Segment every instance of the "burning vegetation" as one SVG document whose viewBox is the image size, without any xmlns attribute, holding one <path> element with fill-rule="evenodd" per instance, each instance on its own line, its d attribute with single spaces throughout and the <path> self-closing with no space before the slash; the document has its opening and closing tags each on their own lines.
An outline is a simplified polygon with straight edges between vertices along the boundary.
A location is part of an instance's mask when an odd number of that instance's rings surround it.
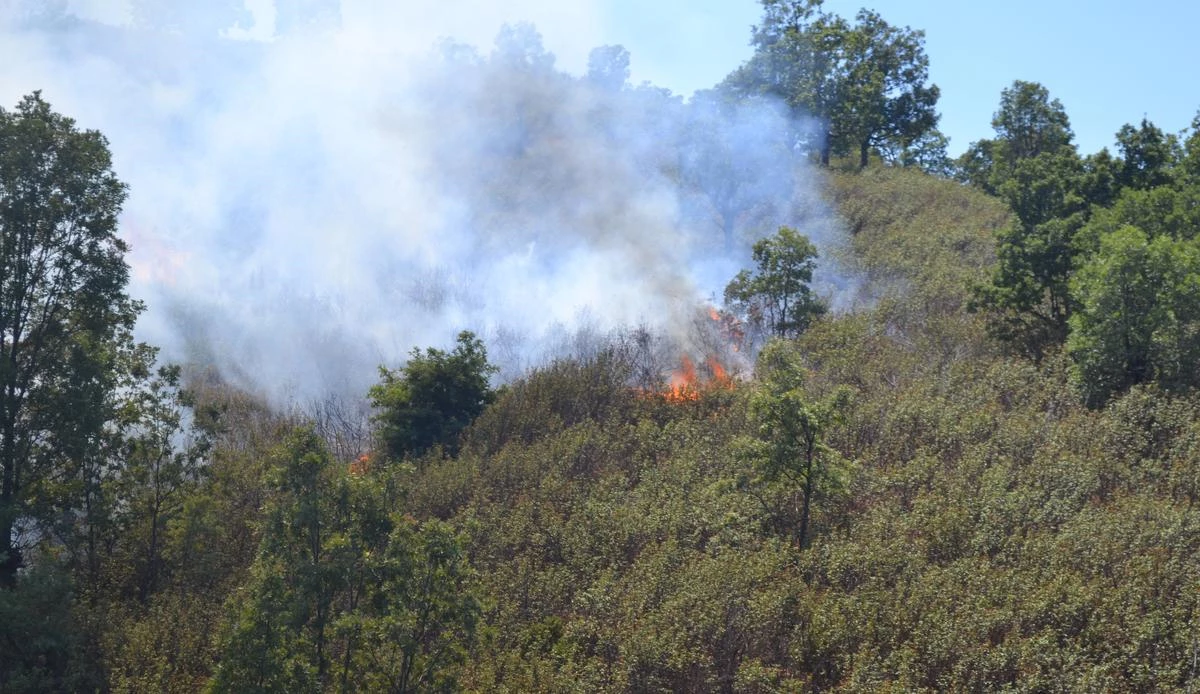
<svg viewBox="0 0 1200 694">
<path fill-rule="evenodd" d="M 716 390 L 731 390 L 734 386 L 734 381 L 715 356 L 708 356 L 699 366 L 689 355 L 683 355 L 680 360 L 680 366 L 671 374 L 666 389 L 659 394 L 665 401 L 675 403 L 689 402 L 699 400 L 704 393 Z"/>
<path fill-rule="evenodd" d="M 708 306 L 694 325 L 698 346 L 690 350 L 683 350 L 677 365 L 667 377 L 665 387 L 653 394 L 667 402 L 680 403 L 698 401 L 705 393 L 720 390 L 732 390 L 735 383 L 733 374 L 741 369 L 735 366 L 727 366 L 744 359 L 743 348 L 745 333 L 738 318 L 713 306 Z M 697 359 L 696 353 L 705 355 Z"/>
</svg>

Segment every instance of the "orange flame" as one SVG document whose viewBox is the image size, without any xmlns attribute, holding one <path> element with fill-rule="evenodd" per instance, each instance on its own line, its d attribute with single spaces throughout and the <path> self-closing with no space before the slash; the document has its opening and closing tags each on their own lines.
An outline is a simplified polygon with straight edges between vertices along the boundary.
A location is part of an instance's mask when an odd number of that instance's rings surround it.
<svg viewBox="0 0 1200 694">
<path fill-rule="evenodd" d="M 707 371 L 706 377 L 702 377 L 691 357 L 685 355 L 681 357 L 680 366 L 671 376 L 667 388 L 661 395 L 666 402 L 677 403 L 693 402 L 700 399 L 704 392 L 720 389 L 733 389 L 734 381 L 715 356 L 706 357 L 705 364 Z"/>
<path fill-rule="evenodd" d="M 350 463 L 349 469 L 349 473 L 354 476 L 363 476 L 369 472 L 371 460 L 369 453 L 362 453 L 354 462 Z"/>
<path fill-rule="evenodd" d="M 715 356 L 709 356 L 706 362 L 712 374 L 712 382 L 717 385 L 724 388 L 732 387 L 732 380 L 724 368 L 720 363 Z"/>
<path fill-rule="evenodd" d="M 708 317 L 717 324 L 716 328 L 718 332 L 733 352 L 739 352 L 746 337 L 745 325 L 736 315 L 716 308 L 710 304 L 707 309 Z"/>
<path fill-rule="evenodd" d="M 689 356 L 685 355 L 681 357 L 680 368 L 672 374 L 669 383 L 669 387 L 663 398 L 671 402 L 680 402 L 693 401 L 699 399 L 699 392 L 697 388 L 698 379 L 695 364 Z"/>
</svg>

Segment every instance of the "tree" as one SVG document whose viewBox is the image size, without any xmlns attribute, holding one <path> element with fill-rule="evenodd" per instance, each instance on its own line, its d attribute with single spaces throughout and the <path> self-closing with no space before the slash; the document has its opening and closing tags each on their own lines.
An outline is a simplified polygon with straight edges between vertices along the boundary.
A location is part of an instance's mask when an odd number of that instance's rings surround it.
<svg viewBox="0 0 1200 694">
<path fill-rule="evenodd" d="M 608 45 L 594 48 L 589 52 L 588 63 L 587 81 L 604 90 L 615 92 L 624 88 L 630 75 L 630 53 L 621 45 Z"/>
<path fill-rule="evenodd" d="M 814 319 L 825 313 L 827 309 L 823 301 L 813 294 L 810 286 L 817 256 L 817 249 L 805 236 L 787 227 L 781 227 L 775 236 L 762 239 L 753 245 L 752 257 L 757 265 L 757 272 L 742 270 L 725 288 L 725 301 L 732 311 L 745 319 L 759 331 L 768 331 L 778 337 L 795 336 L 807 329 Z"/>
<path fill-rule="evenodd" d="M 1000 107 L 993 115 L 992 124 L 996 137 L 990 140 L 983 140 L 973 143 L 959 160 L 959 167 L 964 180 L 996 195 L 1000 187 L 1010 178 L 1017 163 L 1044 154 L 1057 154 L 1067 150 L 1074 154 L 1073 135 L 1066 112 L 1058 98 L 1051 100 L 1047 89 L 1039 83 L 1017 80 L 1001 92 Z"/>
<path fill-rule="evenodd" d="M 383 486 L 377 478 L 350 475 L 344 467 L 333 465 L 327 450 L 313 430 L 303 428 L 293 431 L 277 451 L 273 474 L 274 493 L 265 510 L 261 542 L 236 618 L 224 640 L 222 662 L 209 686 L 212 691 L 302 692 L 309 691 L 452 691 L 455 669 L 461 662 L 478 620 L 479 605 L 467 587 L 470 575 L 457 535 L 438 522 L 421 523 L 388 509 Z"/>
<path fill-rule="evenodd" d="M 1053 152 L 1072 145 L 1073 135 L 1066 112 L 1058 98 L 1051 100 L 1047 88 L 1038 83 L 1015 80 L 1011 86 L 1002 91 L 999 110 L 993 116 L 992 124 L 998 140 L 1004 147 L 1003 158 L 1010 161 L 1034 157 L 1045 152 Z"/>
<path fill-rule="evenodd" d="M 141 305 L 127 296 L 128 268 L 124 261 L 126 246 L 116 233 L 117 217 L 127 189 L 113 174 L 107 143 L 97 131 L 79 131 L 72 120 L 54 112 L 36 92 L 11 111 L 0 109 L 0 475 L 0 584 L 12 586 L 22 559 L 23 539 L 16 536 L 48 517 L 59 516 L 74 506 L 61 482 L 76 478 L 107 422 L 112 420 L 122 364 L 134 361 L 121 358 L 133 348 L 131 331 Z"/>
<path fill-rule="evenodd" d="M 1182 135 L 1184 139 L 1180 163 L 1182 177 L 1193 183 L 1200 182 L 1200 111 L 1191 122 L 1189 130 Z"/>
<path fill-rule="evenodd" d="M 1088 201 L 1083 194 L 1089 177 L 1073 145 L 1068 118 L 1057 99 L 1051 101 L 1047 90 L 1041 84 L 1018 81 L 1002 92 L 1000 107 L 992 119 L 997 139 L 976 142 L 960 160 L 960 173 L 967 181 L 1006 201 L 1013 213 L 1012 221 L 998 233 L 997 265 L 990 283 L 977 288 L 972 307 L 987 312 L 992 333 L 1029 355 L 1039 359 L 1050 345 L 1059 344 L 1065 339 L 1072 306 L 1068 283 L 1074 260 L 1074 236 L 1087 219 Z"/>
<path fill-rule="evenodd" d="M 492 56 L 493 61 L 519 71 L 539 72 L 550 73 L 554 66 L 555 56 L 544 48 L 541 35 L 531 23 L 519 22 L 515 24 L 503 24 L 496 38 Z"/>
<path fill-rule="evenodd" d="M 164 366 L 135 391 L 120 413 L 124 428 L 121 461 L 115 480 L 122 531 L 122 544 L 130 546 L 130 555 L 126 561 L 132 569 L 138 597 L 143 603 L 158 590 L 165 563 L 163 552 L 169 523 L 182 513 L 187 494 L 200 480 L 204 472 L 203 463 L 210 446 L 209 436 L 187 426 L 186 416 L 193 403 L 192 395 L 180 387 L 180 367 Z"/>
<path fill-rule="evenodd" d="M 1116 137 L 1123 162 L 1117 174 L 1117 182 L 1120 187 L 1140 189 L 1147 189 L 1167 184 L 1171 181 L 1171 170 L 1181 158 L 1181 149 L 1176 136 L 1164 134 L 1162 130 L 1144 118 L 1138 128 L 1126 123 L 1117 133 Z"/>
<path fill-rule="evenodd" d="M 744 458 L 752 464 L 760 483 L 768 486 L 783 484 L 785 498 L 798 498 L 799 508 L 791 509 L 796 517 L 790 532 L 797 546 L 804 547 L 808 545 L 811 508 L 816 495 L 840 486 L 839 477 L 845 467 L 835 452 L 823 443 L 824 434 L 848 403 L 848 391 L 838 390 L 824 401 L 814 402 L 804 391 L 804 372 L 796 347 L 788 343 L 776 340 L 765 347 L 759 358 L 759 386 L 751 397 L 750 412 L 756 431 L 755 437 L 741 440 L 739 447 Z"/>
<path fill-rule="evenodd" d="M 890 26 L 876 12 L 861 10 L 856 17 L 857 23 L 848 35 L 845 72 L 836 120 L 842 124 L 834 130 L 842 148 L 858 153 L 860 168 L 867 165 L 872 150 L 897 153 L 905 149 L 935 128 L 939 118 L 935 108 L 940 92 L 936 85 L 925 86 L 928 79 L 928 60 L 923 48 L 924 32 Z"/>
<path fill-rule="evenodd" d="M 898 160 L 901 165 L 907 167 L 914 167 L 935 176 L 950 178 L 955 174 L 955 163 L 949 158 L 947 151 L 949 144 L 949 139 L 937 129 L 933 128 L 914 140 L 910 141 L 899 154 Z"/>
<path fill-rule="evenodd" d="M 456 348 L 450 353 L 429 347 L 423 354 L 415 347 L 406 366 L 394 371 L 380 367 L 382 381 L 370 389 L 370 399 L 377 412 L 374 418 L 384 452 L 393 459 L 398 460 L 410 455 L 419 456 L 437 444 L 452 454 L 457 448 L 458 438 L 463 429 L 475 419 L 494 398 L 488 377 L 499 369 L 488 363 L 485 346 L 472 332 L 464 331 L 458 335 Z"/>
<path fill-rule="evenodd" d="M 794 164 L 791 149 L 786 146 L 786 119 L 779 117 L 777 111 L 723 98 L 718 92 L 706 91 L 695 94 L 685 109 L 687 128 L 682 138 L 679 155 L 679 175 L 689 189 L 698 193 L 701 222 L 713 222 L 721 231 L 725 252 L 733 253 L 739 227 L 770 227 L 769 219 L 778 223 L 781 205 L 791 199 L 795 185 Z"/>
<path fill-rule="evenodd" d="M 798 116 L 815 118 L 820 130 L 817 143 L 821 162 L 828 166 L 831 154 L 857 154 L 860 167 L 867 165 L 872 147 L 899 153 L 936 126 L 938 118 L 935 109 L 940 90 L 934 85 L 928 85 L 928 60 L 923 48 L 924 32 L 890 26 L 875 12 L 860 10 L 853 26 L 843 19 L 821 11 L 821 0 L 763 0 L 764 20 L 753 30 L 754 57 L 726 78 L 721 87 L 743 98 L 766 95 L 784 100 Z"/>
<path fill-rule="evenodd" d="M 1080 308 L 1072 317 L 1067 350 L 1075 361 L 1074 374 L 1089 405 L 1101 405 L 1113 395 L 1139 383 L 1154 382 L 1168 390 L 1180 390 L 1200 383 L 1194 368 L 1200 357 L 1200 250 L 1194 241 L 1178 241 L 1166 236 L 1151 238 L 1135 226 L 1125 226 L 1101 237 L 1099 250 L 1078 271 L 1070 284 Z"/>
</svg>

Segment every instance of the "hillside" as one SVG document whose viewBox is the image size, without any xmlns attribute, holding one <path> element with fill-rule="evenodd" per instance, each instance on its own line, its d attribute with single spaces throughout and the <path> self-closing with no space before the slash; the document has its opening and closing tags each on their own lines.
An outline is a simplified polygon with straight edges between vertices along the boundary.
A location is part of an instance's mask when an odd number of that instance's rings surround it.
<svg viewBox="0 0 1200 694">
<path fill-rule="evenodd" d="M 873 307 L 822 321 L 797 343 L 813 399 L 841 385 L 851 388 L 850 405 L 826 437 L 844 467 L 841 483 L 816 499 L 812 545 L 801 552 L 780 530 L 790 524 L 789 490 L 759 486 L 737 454 L 737 437 L 747 434 L 746 385 L 680 405 L 646 400 L 627 388 L 618 364 L 604 361 L 550 365 L 513 386 L 471 429 L 462 456 L 429 464 L 412 480 L 412 513 L 444 518 L 463 531 L 484 606 L 482 637 L 467 660 L 462 683 L 476 691 L 586 691 L 995 690 L 1144 690 L 1177 688 L 1194 676 L 1197 544 L 1196 402 L 1139 388 L 1097 412 L 1082 408 L 1058 357 L 1037 365 L 1000 356 L 964 307 L 966 287 L 991 260 L 990 237 L 1006 216 L 995 202 L 962 186 L 909 171 L 872 169 L 833 177 L 829 190 L 855 234 L 852 254 L 878 298 Z"/>
<path fill-rule="evenodd" d="M 345 689 L 383 690 L 400 683 L 483 692 L 636 691 L 1176 690 L 1195 680 L 1200 521 L 1193 508 L 1200 484 L 1200 401 L 1140 384 L 1097 410 L 1085 407 L 1063 353 L 1030 362 L 989 338 L 984 318 L 967 310 L 972 290 L 995 261 L 993 239 L 1009 218 L 999 201 L 960 184 L 909 169 L 875 166 L 823 175 L 823 189 L 851 235 L 837 262 L 861 279 L 855 309 L 825 315 L 798 338 L 778 344 L 752 379 L 716 381 L 683 398 L 638 386 L 639 340 L 616 340 L 590 358 L 556 360 L 505 386 L 467 429 L 455 454 L 437 445 L 418 457 L 356 456 L 369 441 L 347 402 L 282 414 L 203 371 L 188 376 L 195 430 L 207 440 L 205 468 L 157 467 L 164 531 L 132 514 L 91 530 L 103 550 L 66 536 L 64 548 L 94 564 L 40 564 L 16 590 L 0 593 L 5 639 L 27 645 L 5 657 L 11 691 L 107 686 L 114 691 L 272 689 L 298 692 L 336 681 Z M 815 436 L 811 517 L 800 536 L 801 478 L 773 475 L 756 462 L 774 378 L 792 378 Z M 476 357 L 468 340 L 461 351 L 413 356 L 424 369 Z M 29 667 L 30 647 L 55 666 Z"/>
<path fill-rule="evenodd" d="M 528 21 L 502 25 L 490 50 L 445 38 L 419 54 L 420 12 L 403 3 L 341 12 L 339 1 L 276 3 L 275 28 L 248 29 L 242 0 L 195 10 L 156 0 L 99 19 L 71 3 L 0 2 L 0 32 L 32 57 L 12 86 L 43 78 L 81 118 L 56 111 L 36 86 L 0 117 L 0 693 L 50 692 L 690 692 L 1193 691 L 1200 677 L 1200 118 L 1176 134 L 1143 120 L 1120 128 L 1113 149 L 1081 154 L 1064 106 L 1041 83 L 1017 80 L 1001 91 L 991 131 L 952 160 L 921 30 L 890 23 L 873 10 L 842 18 L 817 0 L 762 0 L 747 59 L 712 88 L 685 97 L 649 83 L 633 84 L 628 50 L 605 44 L 564 70 Z"/>
</svg>

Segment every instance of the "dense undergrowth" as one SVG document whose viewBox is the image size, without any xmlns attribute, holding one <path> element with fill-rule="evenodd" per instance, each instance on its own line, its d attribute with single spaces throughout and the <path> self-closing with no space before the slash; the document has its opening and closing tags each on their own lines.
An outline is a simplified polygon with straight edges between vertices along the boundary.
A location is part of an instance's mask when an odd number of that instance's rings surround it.
<svg viewBox="0 0 1200 694">
<path fill-rule="evenodd" d="M 1200 483 L 1198 402 L 1137 387 L 1099 411 L 1083 408 L 1059 354 L 1036 364 L 1002 355 L 965 307 L 968 287 L 991 262 L 991 234 L 1006 216 L 997 202 L 955 184 L 903 170 L 870 169 L 860 175 L 837 175 L 830 189 L 853 231 L 852 260 L 868 277 L 869 307 L 824 319 L 798 340 L 813 398 L 843 386 L 853 393 L 842 417 L 827 433 L 827 442 L 850 467 L 844 484 L 816 498 L 811 546 L 800 550 L 781 529 L 795 520 L 778 499 L 751 486 L 735 441 L 748 431 L 746 400 L 754 381 L 683 404 L 646 398 L 628 388 L 618 359 L 554 364 L 513 385 L 471 428 L 460 457 L 427 462 L 412 483 L 411 513 L 446 519 L 462 530 L 484 608 L 482 627 L 460 681 L 474 691 L 1080 690 L 1131 691 L 1183 688 L 1196 679 L 1200 516 L 1193 507 Z"/>
<path fill-rule="evenodd" d="M 1098 409 L 1085 408 L 1066 355 L 1052 352 L 1039 363 L 1005 353 L 967 306 L 971 288 L 994 262 L 992 238 L 1007 216 L 998 201 L 958 184 L 909 170 L 870 167 L 861 173 L 831 173 L 826 192 L 852 232 L 840 266 L 864 279 L 854 309 L 825 315 L 793 343 L 807 400 L 839 403 L 821 434 L 828 474 L 814 494 L 806 538 L 797 543 L 797 488 L 763 479 L 745 453 L 756 432 L 754 394 L 764 388 L 760 376 L 706 389 L 695 399 L 671 399 L 637 386 L 637 364 L 619 345 L 590 358 L 553 362 L 506 386 L 468 429 L 455 456 L 440 448 L 401 462 L 357 457 L 353 417 L 334 406 L 285 416 L 203 374 L 192 375 L 196 422 L 213 436 L 204 473 L 171 489 L 155 556 L 145 555 L 147 530 L 136 518 L 97 530 L 101 548 L 64 555 L 96 558 L 93 565 L 49 562 L 0 600 L 0 636 L 18 648 L 0 651 L 11 691 L 73 690 L 162 691 L 468 690 L 481 692 L 1072 691 L 1184 690 L 1196 683 L 1200 653 L 1200 399 L 1137 386 Z M 152 559 L 158 588 L 138 591 Z"/>
</svg>

